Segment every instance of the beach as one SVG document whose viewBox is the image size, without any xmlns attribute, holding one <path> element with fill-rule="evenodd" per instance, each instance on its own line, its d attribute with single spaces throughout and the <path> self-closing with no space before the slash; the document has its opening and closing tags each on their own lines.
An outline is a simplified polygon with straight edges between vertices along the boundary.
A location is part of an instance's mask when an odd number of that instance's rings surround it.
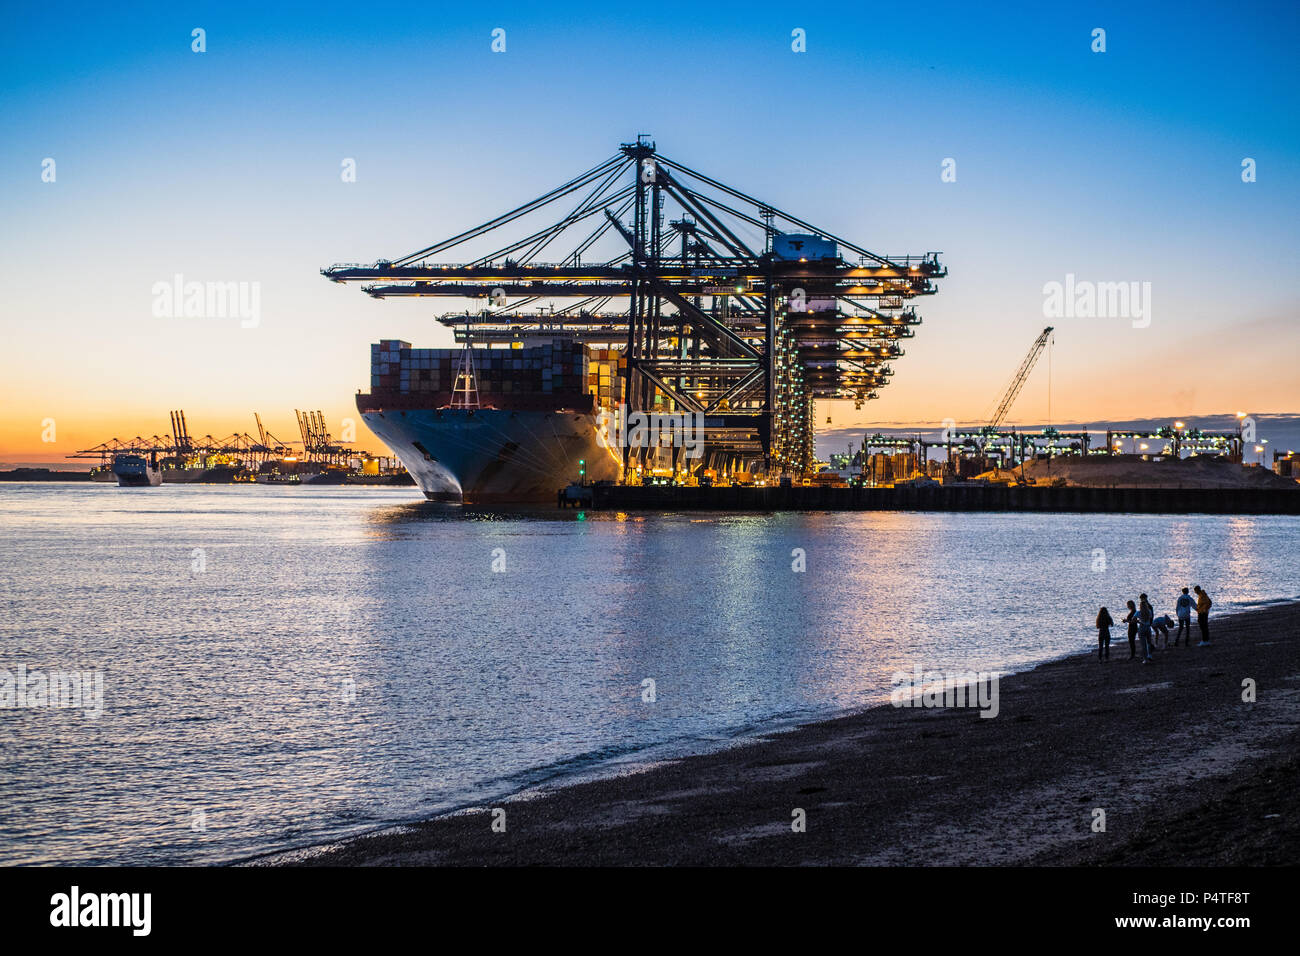
<svg viewBox="0 0 1300 956">
<path fill-rule="evenodd" d="M 256 861 L 289 865 L 1037 865 L 1272 865 L 1293 863 L 1291 850 L 1300 839 L 1300 602 L 1211 617 L 1212 644 L 1157 651 L 1154 663 L 1130 662 L 1123 628 L 1115 628 L 1110 662 L 1098 663 L 1095 640 L 1074 655 L 999 679 L 997 716 L 982 717 L 979 708 L 880 706 L 616 777 L 523 794 L 514 799 L 318 848 Z"/>
</svg>

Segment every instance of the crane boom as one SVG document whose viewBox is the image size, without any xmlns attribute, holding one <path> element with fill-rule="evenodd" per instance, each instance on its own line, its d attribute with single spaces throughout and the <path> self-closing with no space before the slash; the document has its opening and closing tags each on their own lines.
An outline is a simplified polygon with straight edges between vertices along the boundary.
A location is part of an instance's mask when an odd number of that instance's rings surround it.
<svg viewBox="0 0 1300 956">
<path fill-rule="evenodd" d="M 1049 326 L 1043 330 L 1035 341 L 1012 380 L 993 417 L 987 427 L 991 429 L 997 429 L 1012 406 L 1054 329 Z"/>
</svg>

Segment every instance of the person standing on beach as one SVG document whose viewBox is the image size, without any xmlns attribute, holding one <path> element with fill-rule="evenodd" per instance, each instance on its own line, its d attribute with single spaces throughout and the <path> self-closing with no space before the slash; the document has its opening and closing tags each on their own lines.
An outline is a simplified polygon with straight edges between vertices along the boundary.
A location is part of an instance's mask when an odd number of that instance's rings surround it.
<svg viewBox="0 0 1300 956">
<path fill-rule="evenodd" d="M 1196 608 L 1198 624 L 1201 634 L 1201 640 L 1198 646 L 1204 646 L 1210 644 L 1208 619 L 1208 615 L 1212 602 L 1207 592 L 1198 585 L 1193 588 L 1197 596 Z"/>
<path fill-rule="evenodd" d="M 1138 628 L 1137 613 L 1137 609 L 1133 600 L 1127 600 L 1128 615 L 1122 621 L 1128 625 L 1128 641 L 1130 649 L 1130 656 L 1129 660 L 1133 660 L 1136 655 L 1136 646 L 1135 641 Z"/>
<path fill-rule="evenodd" d="M 1174 643 L 1175 648 L 1185 633 L 1187 646 L 1191 645 L 1191 637 L 1190 624 L 1191 612 L 1195 602 L 1189 594 L 1189 589 L 1184 587 L 1176 603 L 1176 614 L 1178 625 Z"/>
<path fill-rule="evenodd" d="M 1110 628 L 1114 622 L 1107 608 L 1102 606 L 1096 621 L 1096 626 L 1098 630 L 1098 644 L 1099 662 L 1109 661 L 1110 637 Z"/>
<path fill-rule="evenodd" d="M 1139 634 L 1143 642 L 1144 663 L 1151 662 L 1153 658 L 1152 651 L 1154 642 L 1152 623 L 1154 616 L 1154 612 L 1144 592 L 1139 598 L 1138 622 Z"/>
</svg>

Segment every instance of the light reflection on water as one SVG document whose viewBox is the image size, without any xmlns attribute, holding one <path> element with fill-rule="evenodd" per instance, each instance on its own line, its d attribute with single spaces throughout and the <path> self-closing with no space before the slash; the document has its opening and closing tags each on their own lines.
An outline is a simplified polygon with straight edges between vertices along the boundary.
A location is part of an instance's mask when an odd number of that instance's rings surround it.
<svg viewBox="0 0 1300 956">
<path fill-rule="evenodd" d="M 1183 585 L 1206 585 L 1221 611 L 1300 595 L 1300 520 L 1292 517 L 896 513 L 654 516 L 542 511 L 521 515 L 465 510 L 413 500 L 410 490 L 183 486 L 128 490 L 102 485 L 0 485 L 0 525 L 4 531 L 0 668 L 104 669 L 106 714 L 95 721 L 74 711 L 0 710 L 0 862 L 198 862 L 227 860 L 289 844 L 310 843 L 455 806 L 665 742 L 712 738 L 778 718 L 804 718 L 881 699 L 898 669 L 1014 669 L 1092 646 L 1095 610 L 1147 591 L 1163 613 Z M 656 680 L 656 703 L 642 703 L 641 683 Z M 796 547 L 806 552 L 806 573 L 791 571 Z M 1094 548 L 1105 548 L 1106 571 L 1092 571 Z M 505 573 L 491 571 L 497 548 L 504 549 Z M 204 810 L 206 830 L 191 830 L 194 810 Z M 206 571 L 193 572 L 194 549 L 202 549 Z M 355 681 L 356 701 L 343 699 L 346 679 Z"/>
</svg>

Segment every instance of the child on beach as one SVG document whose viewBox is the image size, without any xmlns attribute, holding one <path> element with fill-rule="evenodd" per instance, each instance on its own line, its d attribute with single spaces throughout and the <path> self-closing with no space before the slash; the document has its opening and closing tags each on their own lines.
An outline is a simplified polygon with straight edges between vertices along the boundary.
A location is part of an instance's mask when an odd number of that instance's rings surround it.
<svg viewBox="0 0 1300 956">
<path fill-rule="evenodd" d="M 1114 622 L 1107 608 L 1102 606 L 1096 620 L 1096 626 L 1098 630 L 1098 642 L 1099 662 L 1109 660 L 1110 638 L 1110 628 Z"/>
</svg>

